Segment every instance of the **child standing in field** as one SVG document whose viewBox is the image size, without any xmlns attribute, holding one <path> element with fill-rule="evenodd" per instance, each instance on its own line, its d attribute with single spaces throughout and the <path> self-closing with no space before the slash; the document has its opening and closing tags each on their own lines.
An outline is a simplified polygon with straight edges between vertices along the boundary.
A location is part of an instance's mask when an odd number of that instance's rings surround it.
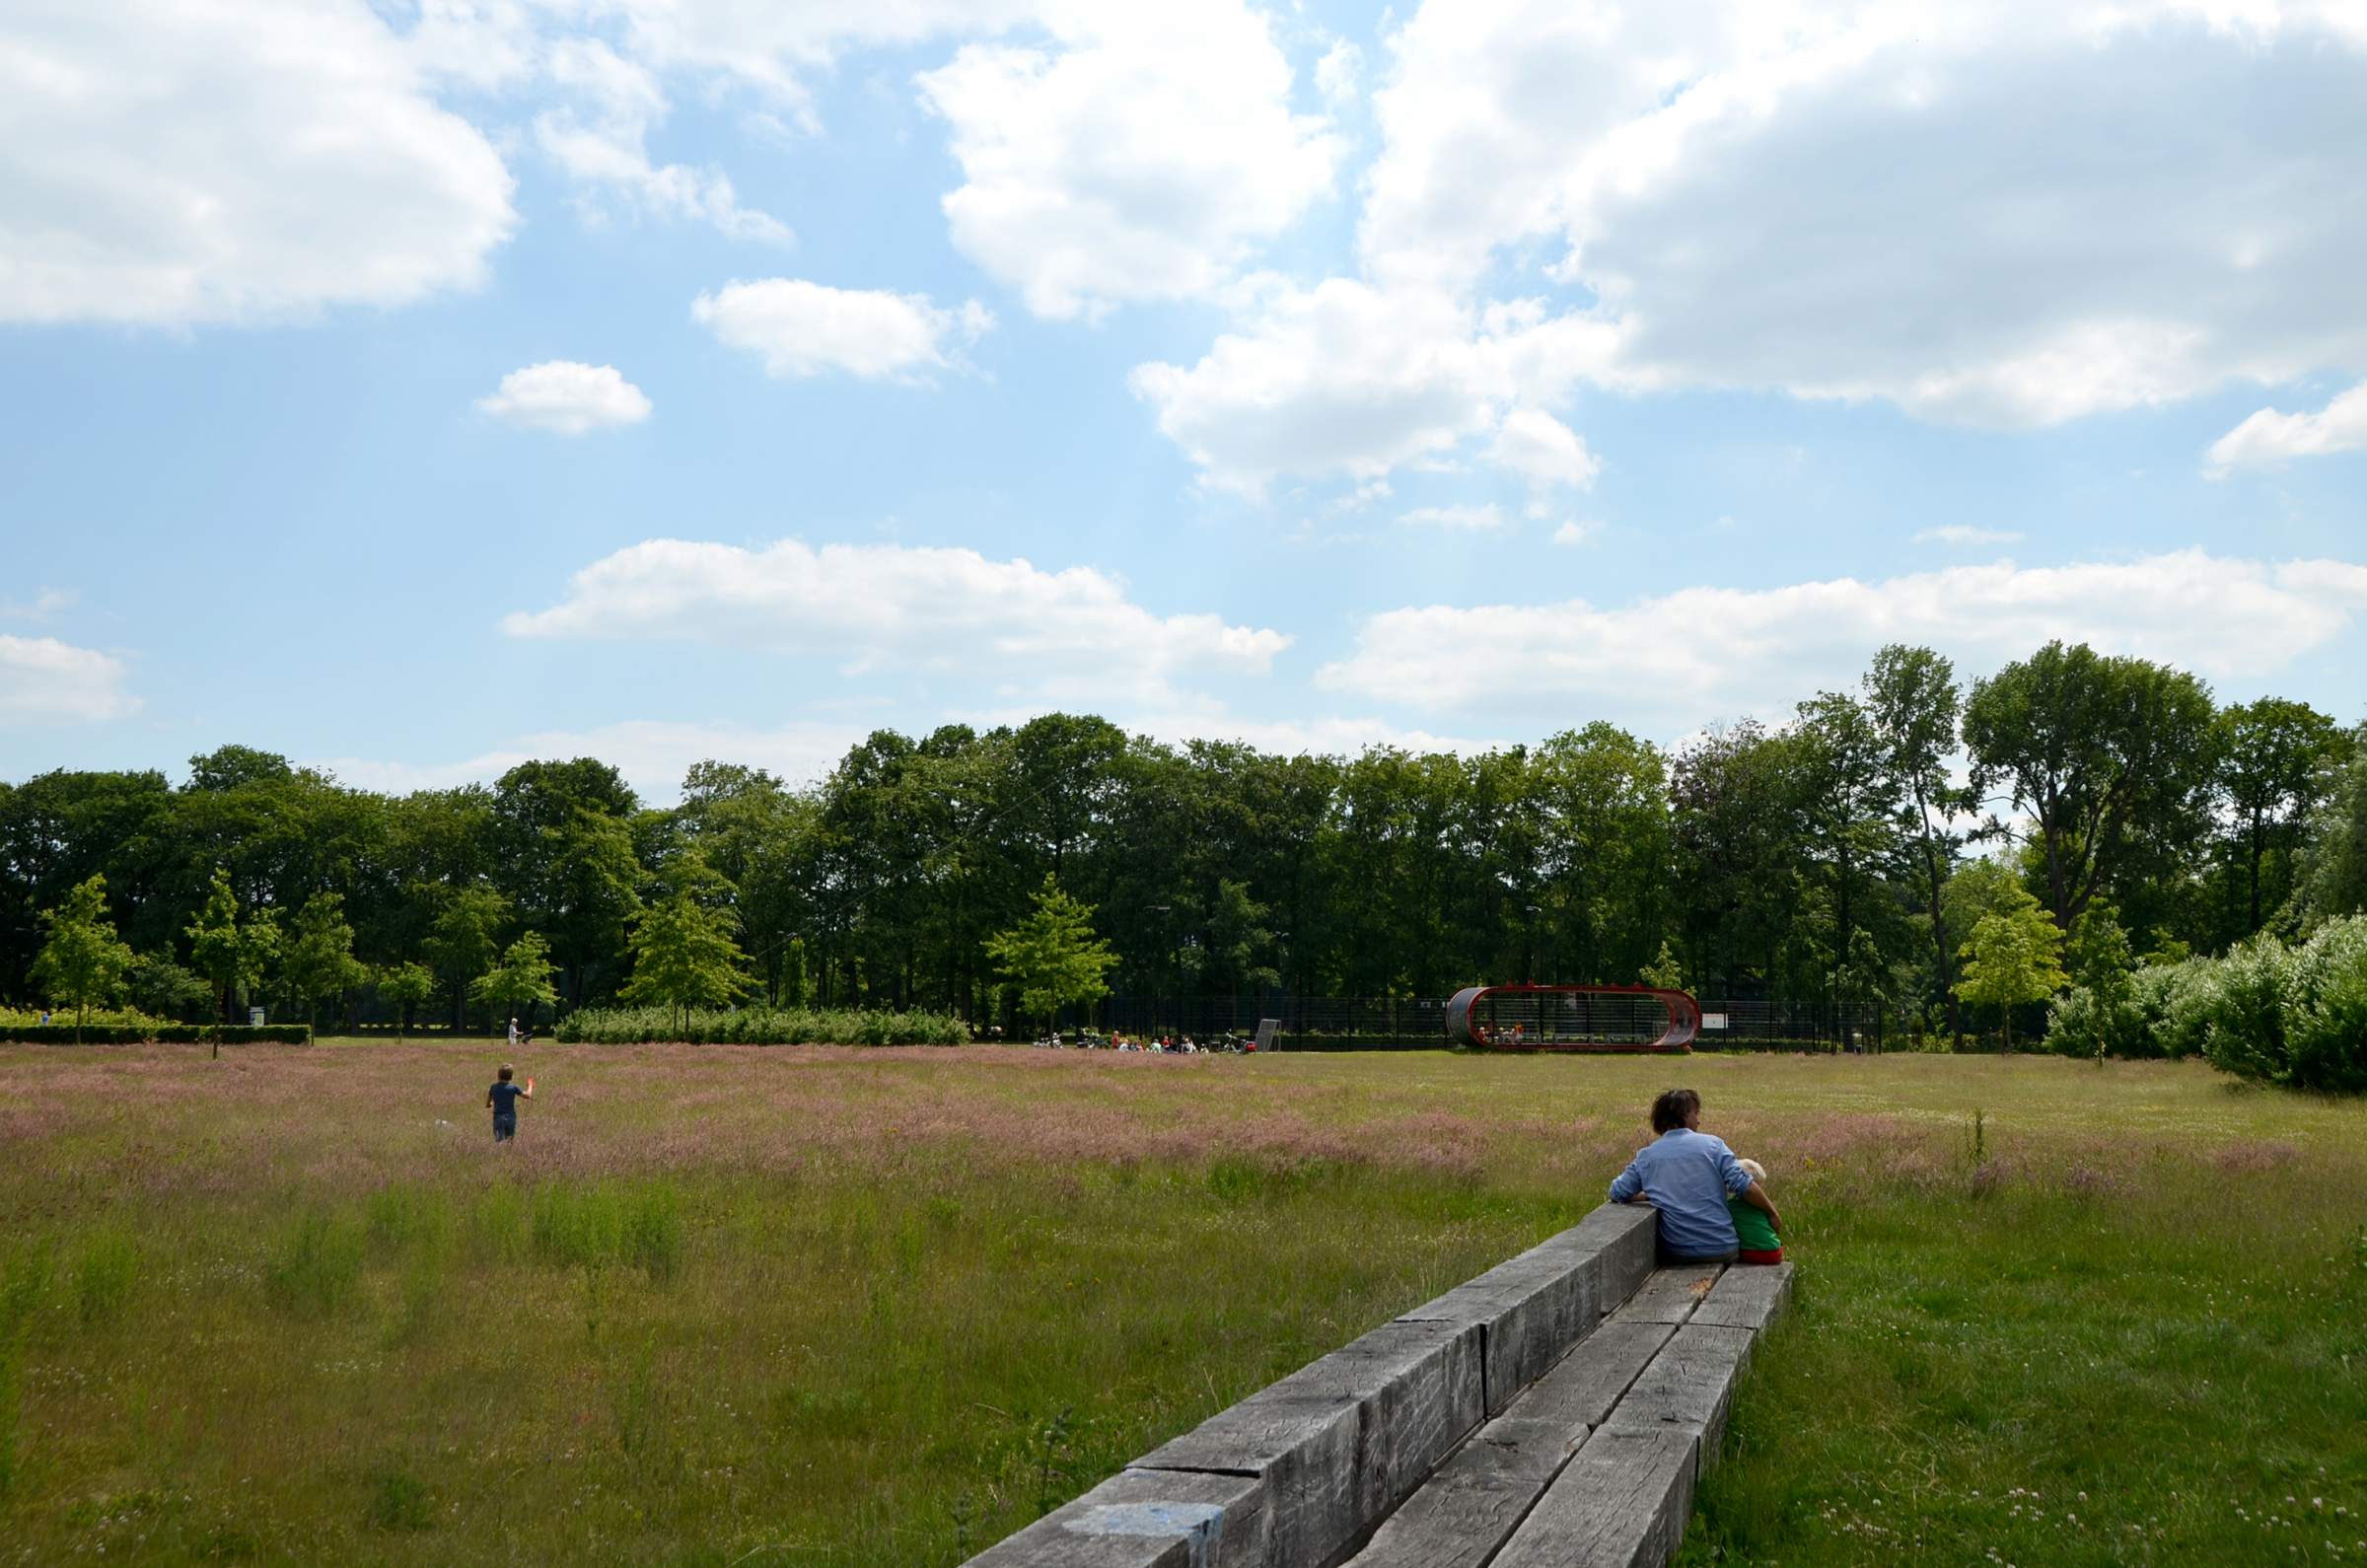
<svg viewBox="0 0 2367 1568">
<path fill-rule="evenodd" d="M 507 1141 L 514 1137 L 517 1125 L 517 1101 L 533 1097 L 534 1080 L 528 1077 L 523 1087 L 513 1082 L 514 1070 L 510 1064 L 504 1063 L 499 1067 L 496 1081 L 489 1087 L 486 1103 L 492 1111 L 493 1133 L 496 1142 Z"/>
<path fill-rule="evenodd" d="M 1728 1197 L 1727 1207 L 1738 1237 L 1739 1247 L 1737 1261 L 1745 1264 L 1769 1265 L 1783 1262 L 1782 1244 L 1775 1225 L 1768 1214 L 1741 1199 Z M 1767 1176 L 1764 1168 L 1756 1160 L 1741 1158 L 1737 1162 L 1756 1183 L 1762 1186 Z"/>
<path fill-rule="evenodd" d="M 1611 1202 L 1647 1201 L 1658 1211 L 1659 1251 L 1666 1261 L 1734 1261 L 1742 1247 L 1727 1201 L 1737 1198 L 1758 1210 L 1778 1229 L 1782 1223 L 1771 1199 L 1721 1139 L 1700 1132 L 1701 1103 L 1696 1092 L 1679 1089 L 1663 1093 L 1654 1103 L 1650 1120 L 1657 1140 L 1640 1151 L 1610 1186 Z"/>
</svg>

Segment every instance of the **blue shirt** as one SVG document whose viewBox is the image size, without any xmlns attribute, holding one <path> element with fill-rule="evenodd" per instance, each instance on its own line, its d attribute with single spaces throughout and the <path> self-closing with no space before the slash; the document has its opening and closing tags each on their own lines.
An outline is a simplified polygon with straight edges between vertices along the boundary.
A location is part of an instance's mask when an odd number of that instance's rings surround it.
<svg viewBox="0 0 2367 1568">
<path fill-rule="evenodd" d="M 495 1119 L 515 1119 L 517 1099 L 522 1095 L 522 1086 L 512 1082 L 497 1082 L 489 1087 Z"/>
<path fill-rule="evenodd" d="M 1725 1201 L 1748 1190 L 1753 1179 L 1721 1139 L 1680 1126 L 1640 1151 L 1609 1187 L 1612 1202 L 1625 1202 L 1640 1193 L 1657 1209 L 1661 1247 L 1678 1256 L 1712 1256 L 1737 1249 L 1738 1236 Z"/>
</svg>

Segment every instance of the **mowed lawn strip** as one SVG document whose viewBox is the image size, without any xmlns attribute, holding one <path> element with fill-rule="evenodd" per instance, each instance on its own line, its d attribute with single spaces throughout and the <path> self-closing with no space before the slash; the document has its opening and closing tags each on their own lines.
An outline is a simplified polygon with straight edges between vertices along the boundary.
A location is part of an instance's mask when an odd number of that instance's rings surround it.
<svg viewBox="0 0 2367 1568">
<path fill-rule="evenodd" d="M 1686 1552 L 1692 1561 L 2348 1561 L 2361 1540 L 2367 1116 L 2358 1105 L 2239 1091 L 2195 1066 L 1930 1057 L 1497 1060 L 1420 1053 L 1187 1060 L 995 1049 L 531 1046 L 516 1059 L 538 1083 L 516 1144 L 494 1149 L 481 1100 L 496 1054 L 479 1045 L 376 1043 L 242 1049 L 0 1047 L 1 1562 L 249 1560 L 951 1563 L 1272 1378 L 1575 1220 L 1637 1142 L 1650 1094 L 1683 1080 L 1705 1095 L 1711 1128 L 1769 1165 L 1803 1269 L 1799 1305 L 1757 1364 Z"/>
</svg>

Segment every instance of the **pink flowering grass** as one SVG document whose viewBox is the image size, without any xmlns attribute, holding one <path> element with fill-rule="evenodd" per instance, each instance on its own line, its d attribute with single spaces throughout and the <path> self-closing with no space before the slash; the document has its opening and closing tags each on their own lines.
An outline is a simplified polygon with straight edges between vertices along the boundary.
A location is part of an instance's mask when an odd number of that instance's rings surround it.
<svg viewBox="0 0 2367 1568">
<path fill-rule="evenodd" d="M 2020 1058 L 1470 1058 L 1431 1053 L 1192 1058 L 995 1049 L 535 1045 L 514 1058 L 538 1083 L 515 1143 L 495 1148 L 482 1101 L 498 1047 L 326 1043 L 313 1047 L 0 1047 L 0 1561 L 951 1563 L 1241 1394 L 1578 1218 L 1639 1143 L 1651 1095 L 1680 1082 L 1704 1095 L 1708 1126 L 1765 1164 L 1804 1270 L 1800 1308 L 1743 1400 L 1737 1452 L 1709 1485 L 1691 1549 L 1738 1560 L 1877 1561 L 1880 1529 L 1923 1529 L 1931 1562 L 1963 1560 L 1975 1522 L 2044 1563 L 2079 1543 L 1967 1502 L 1971 1488 L 2086 1482 L 2099 1528 L 2140 1526 L 2172 1480 L 2278 1508 L 2304 1447 L 2331 1467 L 2319 1493 L 2356 1510 L 2360 1296 L 2350 1229 L 2367 1220 L 2359 1106 L 2226 1088 L 2198 1067 Z M 1874 1517 L 1864 1487 L 1911 1472 L 1945 1508 Z M 2225 1401 L 2207 1440 L 2170 1443 L 2162 1424 L 2217 1411 Z M 2179 1514 L 2175 1540 L 2226 1546 L 2217 1525 Z"/>
</svg>

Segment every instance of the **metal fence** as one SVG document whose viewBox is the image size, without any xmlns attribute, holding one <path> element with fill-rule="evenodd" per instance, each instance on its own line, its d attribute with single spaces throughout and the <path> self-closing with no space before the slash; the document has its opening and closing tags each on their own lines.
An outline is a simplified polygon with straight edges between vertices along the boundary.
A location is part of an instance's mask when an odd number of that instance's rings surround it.
<svg viewBox="0 0 2367 1568">
<path fill-rule="evenodd" d="M 1303 997 L 1271 992 L 1225 997 L 1112 995 L 1097 1009 L 1101 1027 L 1130 1035 L 1207 1039 L 1226 1033 L 1253 1034 L 1260 1019 L 1279 1019 L 1278 1045 L 1285 1049 L 1440 1048 L 1446 1046 L 1445 998 L 1393 998 Z M 1890 1021 L 1881 1007 L 1700 998 L 1704 1027 L 1693 1047 L 1698 1050 L 1810 1048 L 1882 1050 Z"/>
</svg>

